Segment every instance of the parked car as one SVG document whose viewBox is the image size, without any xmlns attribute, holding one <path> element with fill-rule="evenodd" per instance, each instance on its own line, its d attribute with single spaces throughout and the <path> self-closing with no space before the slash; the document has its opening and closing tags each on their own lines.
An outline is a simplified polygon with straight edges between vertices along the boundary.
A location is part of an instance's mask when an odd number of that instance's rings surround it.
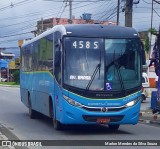
<svg viewBox="0 0 160 149">
<path fill-rule="evenodd" d="M 145 99 L 146 101 L 146 98 L 150 96 L 150 86 L 149 79 L 147 74 L 143 72 L 142 75 L 142 103 Z"/>
<path fill-rule="evenodd" d="M 7 78 L 1 78 L 1 82 L 7 82 Z"/>
</svg>

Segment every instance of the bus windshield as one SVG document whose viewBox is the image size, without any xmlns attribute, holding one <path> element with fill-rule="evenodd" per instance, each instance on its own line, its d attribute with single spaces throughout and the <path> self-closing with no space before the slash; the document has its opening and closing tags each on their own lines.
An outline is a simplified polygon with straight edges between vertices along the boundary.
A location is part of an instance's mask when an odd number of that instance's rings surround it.
<svg viewBox="0 0 160 149">
<path fill-rule="evenodd" d="M 66 37 L 65 40 L 65 58 L 64 69 L 64 82 L 65 84 L 79 88 L 86 89 L 90 81 L 94 74 L 94 72 L 96 72 L 92 82 L 91 81 L 91 85 L 89 85 L 89 89 L 92 90 L 103 90 L 104 86 L 104 62 L 101 57 L 102 57 L 102 45 L 103 41 L 102 39 L 92 38 L 82 38 L 70 37 Z"/>
<path fill-rule="evenodd" d="M 139 39 L 112 39 L 90 38 L 66 37 L 64 39 L 64 76 L 63 80 L 64 84 L 74 87 L 86 90 L 91 90 L 95 91 L 99 90 L 104 91 L 119 91 L 133 88 L 141 85 L 140 68 L 140 44 Z"/>
<path fill-rule="evenodd" d="M 106 89 L 109 90 L 123 90 L 130 89 L 135 87 L 140 86 L 141 81 L 141 77 L 139 72 L 141 71 L 140 66 L 141 65 L 140 60 L 140 43 L 138 39 L 105 39 L 105 68 L 106 66 L 105 70 L 106 78 L 105 76 Z"/>
</svg>

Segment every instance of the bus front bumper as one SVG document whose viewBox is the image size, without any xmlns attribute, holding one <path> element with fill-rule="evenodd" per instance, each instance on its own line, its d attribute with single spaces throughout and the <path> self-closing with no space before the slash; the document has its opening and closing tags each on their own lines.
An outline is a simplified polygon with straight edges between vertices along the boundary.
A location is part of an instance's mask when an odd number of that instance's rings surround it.
<svg viewBox="0 0 160 149">
<path fill-rule="evenodd" d="M 102 112 L 89 111 L 81 107 L 77 107 L 70 104 L 66 101 L 64 99 L 63 106 L 64 107 L 61 111 L 61 114 L 60 119 L 57 119 L 63 124 L 96 124 L 100 123 L 96 120 L 101 119 L 109 119 L 108 124 L 137 124 L 138 122 L 140 109 L 141 101 L 140 99 L 134 106 L 124 108 L 118 111 L 108 111 Z"/>
</svg>

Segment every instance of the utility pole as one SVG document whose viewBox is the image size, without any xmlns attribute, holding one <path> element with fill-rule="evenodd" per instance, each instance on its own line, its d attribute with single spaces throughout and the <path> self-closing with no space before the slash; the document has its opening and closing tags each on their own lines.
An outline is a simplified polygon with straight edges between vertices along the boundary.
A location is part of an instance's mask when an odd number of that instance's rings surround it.
<svg viewBox="0 0 160 149">
<path fill-rule="evenodd" d="M 70 24 L 72 24 L 72 0 L 69 0 L 69 14 Z"/>
<path fill-rule="evenodd" d="M 120 0 L 118 0 L 117 9 L 117 27 L 119 24 L 119 10 L 120 4 Z"/>
<path fill-rule="evenodd" d="M 153 25 L 152 27 L 153 17 L 153 0 L 152 0 L 152 4 L 151 17 L 151 32 L 153 27 Z"/>
<path fill-rule="evenodd" d="M 41 18 L 41 33 L 42 33 L 44 29 L 43 24 L 43 18 Z"/>
<path fill-rule="evenodd" d="M 132 27 L 132 12 L 133 0 L 126 0 L 126 4 L 125 13 L 125 26 L 128 27 Z"/>
<path fill-rule="evenodd" d="M 151 51 L 152 45 L 152 35 L 153 21 L 153 0 L 152 0 L 152 4 L 151 13 L 151 27 L 150 38 L 150 42 L 149 40 L 150 44 L 149 57 L 150 58 Z"/>
</svg>

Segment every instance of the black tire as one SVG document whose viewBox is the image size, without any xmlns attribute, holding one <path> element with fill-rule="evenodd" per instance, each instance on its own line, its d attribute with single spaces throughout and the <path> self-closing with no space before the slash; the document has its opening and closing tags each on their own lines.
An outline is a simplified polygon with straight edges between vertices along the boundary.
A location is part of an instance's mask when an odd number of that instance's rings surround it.
<svg viewBox="0 0 160 149">
<path fill-rule="evenodd" d="M 29 115 L 31 119 L 33 119 L 37 118 L 37 114 L 38 115 L 36 111 L 32 109 L 31 100 L 30 95 L 28 95 L 28 101 Z"/>
<path fill-rule="evenodd" d="M 62 130 L 63 128 L 63 124 L 61 124 L 58 120 L 54 120 L 53 118 L 53 125 L 55 130 Z"/>
<path fill-rule="evenodd" d="M 55 130 L 60 130 L 64 127 L 63 126 L 60 122 L 55 119 L 54 114 L 54 112 L 52 100 L 51 98 L 49 99 L 50 103 L 49 101 L 50 115 L 51 120 L 52 118 L 52 123 Z"/>
<path fill-rule="evenodd" d="M 119 129 L 120 125 L 119 124 L 115 124 L 111 125 L 109 124 L 108 126 L 110 130 L 115 131 L 117 131 Z"/>
</svg>

